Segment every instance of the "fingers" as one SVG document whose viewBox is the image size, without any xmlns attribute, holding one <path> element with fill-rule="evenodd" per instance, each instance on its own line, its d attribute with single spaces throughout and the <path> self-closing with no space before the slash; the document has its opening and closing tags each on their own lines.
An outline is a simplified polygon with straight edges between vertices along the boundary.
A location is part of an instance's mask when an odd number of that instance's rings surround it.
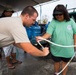
<svg viewBox="0 0 76 75">
<path fill-rule="evenodd" d="M 50 52 L 48 47 L 46 47 L 43 49 L 44 55 L 45 56 L 47 56 Z"/>
<path fill-rule="evenodd" d="M 36 41 L 42 41 L 42 37 L 38 36 L 36 37 Z"/>
</svg>

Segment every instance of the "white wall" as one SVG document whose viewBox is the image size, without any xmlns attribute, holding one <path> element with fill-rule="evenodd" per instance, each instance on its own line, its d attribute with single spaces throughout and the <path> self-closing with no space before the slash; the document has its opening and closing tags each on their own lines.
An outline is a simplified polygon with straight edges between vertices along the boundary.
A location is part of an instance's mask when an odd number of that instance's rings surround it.
<svg viewBox="0 0 76 75">
<path fill-rule="evenodd" d="M 65 7 L 67 3 L 67 9 L 76 8 L 76 0 L 58 0 L 60 1 L 52 2 L 50 0 L 49 4 L 48 1 L 46 4 L 42 4 L 41 8 L 42 8 L 41 18 L 42 20 L 43 16 L 47 15 L 48 17 L 49 22 L 52 18 L 53 9 L 54 9 L 56 5 L 61 4 L 65 5 Z M 39 16 L 37 19 L 38 21 L 40 18 L 40 8 L 39 10 L 40 6 L 38 6 L 38 5 L 34 7 L 38 10 Z"/>
</svg>

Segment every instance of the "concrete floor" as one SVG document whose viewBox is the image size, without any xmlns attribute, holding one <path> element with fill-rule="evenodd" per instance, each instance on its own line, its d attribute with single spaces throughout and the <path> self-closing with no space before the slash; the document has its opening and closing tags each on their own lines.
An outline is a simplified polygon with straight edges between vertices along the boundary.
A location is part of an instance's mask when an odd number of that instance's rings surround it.
<svg viewBox="0 0 76 75">
<path fill-rule="evenodd" d="M 54 69 L 53 64 L 54 62 L 52 60 L 50 55 L 46 56 L 48 57 L 44 57 L 38 58 L 39 57 L 34 57 L 28 54 L 23 52 L 24 51 L 19 51 L 17 58 L 19 60 L 23 61 L 23 63 L 22 64 L 18 64 L 14 65 L 16 66 L 16 68 L 12 70 L 10 68 L 9 70 L 9 74 L 12 75 L 54 75 Z M 67 75 L 76 75 L 76 62 L 71 62 L 69 65 L 69 66 L 68 70 Z"/>
</svg>

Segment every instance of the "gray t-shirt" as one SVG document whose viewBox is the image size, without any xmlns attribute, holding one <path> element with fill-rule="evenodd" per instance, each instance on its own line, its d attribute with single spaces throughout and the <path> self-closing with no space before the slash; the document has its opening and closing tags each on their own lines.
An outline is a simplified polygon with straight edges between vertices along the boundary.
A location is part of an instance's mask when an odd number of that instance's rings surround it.
<svg viewBox="0 0 76 75">
<path fill-rule="evenodd" d="M 27 35 L 25 28 L 23 26 L 22 21 L 20 17 L 8 17 L 6 18 L 1 18 L 0 21 L 0 47 L 6 46 L 10 44 L 15 42 L 16 43 L 26 42 L 30 42 Z"/>
</svg>

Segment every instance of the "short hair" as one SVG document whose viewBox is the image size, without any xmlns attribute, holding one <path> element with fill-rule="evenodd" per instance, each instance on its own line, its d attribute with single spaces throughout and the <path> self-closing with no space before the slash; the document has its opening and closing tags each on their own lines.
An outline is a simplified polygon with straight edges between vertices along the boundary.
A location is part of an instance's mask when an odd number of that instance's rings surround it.
<svg viewBox="0 0 76 75">
<path fill-rule="evenodd" d="M 70 18 L 69 14 L 65 6 L 60 4 L 58 5 L 57 5 L 53 11 L 53 19 L 57 20 L 54 13 L 57 11 L 62 12 L 64 16 L 64 18 L 67 22 L 68 20 L 69 22 Z"/>
<path fill-rule="evenodd" d="M 35 13 L 37 13 L 37 17 L 38 15 L 38 13 L 36 9 L 32 6 L 28 6 L 24 8 L 21 14 L 22 15 L 29 14 L 29 16 L 31 16 Z"/>
</svg>

